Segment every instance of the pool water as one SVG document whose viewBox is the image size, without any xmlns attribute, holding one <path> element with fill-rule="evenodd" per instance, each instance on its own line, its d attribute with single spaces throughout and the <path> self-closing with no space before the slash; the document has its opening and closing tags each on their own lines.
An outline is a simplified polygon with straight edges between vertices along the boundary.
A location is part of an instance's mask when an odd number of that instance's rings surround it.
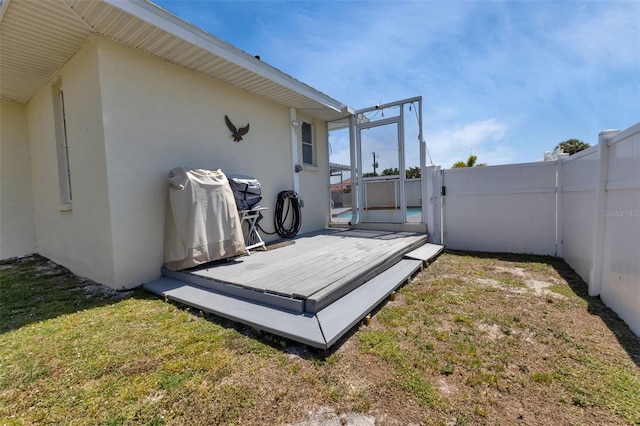
<svg viewBox="0 0 640 426">
<path fill-rule="evenodd" d="M 421 207 L 410 207 L 406 209 L 407 221 L 415 222 L 419 222 L 421 219 Z M 351 219 L 352 214 L 350 210 L 333 217 L 332 220 L 347 220 Z"/>
</svg>

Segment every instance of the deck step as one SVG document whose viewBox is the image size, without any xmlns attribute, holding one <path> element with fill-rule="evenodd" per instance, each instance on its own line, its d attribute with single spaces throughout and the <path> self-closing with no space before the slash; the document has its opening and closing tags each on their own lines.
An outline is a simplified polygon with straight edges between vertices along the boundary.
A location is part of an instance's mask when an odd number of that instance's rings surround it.
<svg viewBox="0 0 640 426">
<path fill-rule="evenodd" d="M 384 270 L 377 270 L 375 275 L 359 286 L 332 300 L 324 307 L 313 312 L 303 312 L 299 305 L 300 301 L 280 296 L 270 295 L 220 282 L 214 282 L 201 278 L 183 281 L 183 276 L 163 277 L 143 286 L 146 290 L 161 296 L 234 321 L 317 348 L 326 349 L 336 342 L 379 305 L 396 289 L 444 250 L 444 246 L 425 244 L 405 254 L 401 260 Z"/>
<path fill-rule="evenodd" d="M 399 252 L 394 255 L 381 260 L 376 260 L 376 265 L 367 271 L 357 276 L 352 276 L 350 282 L 338 289 L 330 288 L 320 290 L 308 297 L 305 304 L 305 310 L 312 313 L 321 311 L 336 301 L 368 282 L 374 279 L 393 267 L 407 255 L 403 252 Z M 415 241 L 407 247 L 407 250 L 417 251 L 425 243 L 427 238 L 426 234 L 423 238 Z"/>
<path fill-rule="evenodd" d="M 417 271 L 422 267 L 422 260 L 404 259 L 393 266 L 331 304 L 316 314 L 326 340 L 327 347 L 331 346 L 341 337 L 383 301 L 396 289 L 406 281 Z"/>
<path fill-rule="evenodd" d="M 416 272 L 422 267 L 422 260 L 404 259 L 314 315 L 309 313 L 290 311 L 221 293 L 173 278 L 163 277 L 143 286 L 146 290 L 161 296 L 234 321 L 315 347 L 325 349 L 332 345 Z"/>
<path fill-rule="evenodd" d="M 315 347 L 325 349 L 327 346 L 317 320 L 313 315 L 279 309 L 275 307 L 245 300 L 194 285 L 171 278 L 163 277 L 143 286 L 146 290 L 164 297 L 237 322 L 246 324 L 254 328 L 285 337 Z"/>
<path fill-rule="evenodd" d="M 299 299 L 291 298 L 252 289 L 245 288 L 231 283 L 227 283 L 214 279 L 192 273 L 185 273 L 181 271 L 169 271 L 163 267 L 162 273 L 164 277 L 171 278 L 203 288 L 209 289 L 215 292 L 246 300 L 253 301 L 260 304 L 273 306 L 281 309 L 300 313 L 304 312 L 304 301 Z"/>
<path fill-rule="evenodd" d="M 429 243 L 428 243 L 404 255 L 405 258 L 412 259 L 420 260 L 427 263 L 430 263 L 444 250 L 445 246 Z"/>
</svg>

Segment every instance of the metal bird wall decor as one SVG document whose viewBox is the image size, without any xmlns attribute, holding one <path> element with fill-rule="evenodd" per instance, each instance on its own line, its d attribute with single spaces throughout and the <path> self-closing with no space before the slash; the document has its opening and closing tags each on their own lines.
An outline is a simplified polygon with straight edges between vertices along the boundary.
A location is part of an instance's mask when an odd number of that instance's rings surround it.
<svg viewBox="0 0 640 426">
<path fill-rule="evenodd" d="M 234 141 L 238 142 L 242 140 L 242 136 L 248 133 L 250 126 L 250 124 L 248 124 L 244 127 L 237 129 L 230 120 L 226 114 L 225 117 L 225 121 L 227 125 L 227 126 L 232 133 L 232 135 L 234 139 Z"/>
</svg>

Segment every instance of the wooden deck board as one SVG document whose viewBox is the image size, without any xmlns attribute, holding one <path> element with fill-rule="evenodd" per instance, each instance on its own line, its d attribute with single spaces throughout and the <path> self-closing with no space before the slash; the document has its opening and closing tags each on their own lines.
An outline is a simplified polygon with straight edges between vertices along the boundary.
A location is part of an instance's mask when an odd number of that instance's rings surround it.
<svg viewBox="0 0 640 426">
<path fill-rule="evenodd" d="M 220 265 L 216 264 L 209 268 L 199 268 L 189 273 L 207 278 L 261 291 L 301 298 L 306 298 L 332 285 L 339 286 L 362 273 L 390 255 L 403 250 L 417 241 L 422 241 L 427 237 L 423 234 L 407 232 L 402 233 L 383 231 L 353 230 L 328 230 L 296 239 L 295 244 L 271 251 L 263 252 L 254 252 L 251 256 L 239 258 L 232 262 Z"/>
<path fill-rule="evenodd" d="M 279 259 L 261 270 L 255 270 L 250 273 L 243 273 L 236 278 L 248 287 L 260 286 L 265 282 L 276 281 L 281 282 L 292 276 L 304 279 L 305 275 L 309 275 L 312 268 L 323 267 L 323 264 L 328 264 L 335 263 L 339 253 L 350 250 L 353 245 L 340 241 L 326 241 L 322 246 L 312 247 L 300 245 L 298 253 Z"/>
<path fill-rule="evenodd" d="M 260 281 L 274 282 L 269 290 L 305 297 L 334 282 L 331 276 L 337 274 L 342 277 L 345 273 L 344 270 L 350 268 L 361 268 L 363 261 L 370 259 L 372 254 L 369 252 L 355 252 L 347 259 L 338 260 L 334 258 L 325 258 L 319 257 L 317 260 L 313 259 L 304 265 L 304 269 L 300 270 L 296 268 L 299 264 L 294 264 L 290 266 L 288 273 L 280 275 L 278 274 L 271 274 L 260 277 L 248 283 L 249 286 L 256 285 Z"/>
<path fill-rule="evenodd" d="M 260 252 L 228 262 L 220 262 L 185 271 L 175 272 L 164 271 L 168 276 L 144 285 L 147 290 L 173 300 L 282 336 L 319 348 L 326 348 L 332 345 L 361 319 L 422 266 L 442 251 L 443 247 L 425 243 L 428 236 L 422 233 L 349 230 L 326 230 L 299 237 L 294 244 L 270 251 Z"/>
<path fill-rule="evenodd" d="M 326 268 L 323 274 L 318 278 L 318 282 L 314 293 L 350 276 L 357 276 L 362 272 L 370 269 L 379 263 L 384 262 L 387 258 L 395 255 L 401 252 L 402 247 L 384 247 L 371 252 L 364 253 L 361 257 L 350 259 L 342 263 L 330 266 L 332 268 Z"/>
<path fill-rule="evenodd" d="M 305 304 L 303 300 L 291 298 L 259 291 L 231 284 L 209 279 L 193 274 L 182 274 L 165 270 L 163 274 L 165 277 L 172 278 L 217 292 L 244 299 L 249 300 L 287 310 L 298 312 L 305 312 Z"/>
<path fill-rule="evenodd" d="M 356 279 L 364 280 L 369 279 L 395 263 L 399 260 L 407 246 L 413 245 L 413 246 L 422 244 L 426 241 L 426 237 L 423 239 L 418 239 L 407 242 L 402 249 L 398 248 L 390 249 L 385 253 L 381 253 L 380 256 L 368 258 L 366 262 L 361 262 L 357 268 L 352 268 L 342 271 L 334 277 L 337 280 L 331 285 L 320 288 L 312 295 L 308 298 L 316 301 L 321 299 L 333 291 L 333 287 L 338 283 L 345 285 Z"/>
<path fill-rule="evenodd" d="M 233 277 L 232 281 L 246 283 L 258 277 L 264 276 L 265 272 L 270 273 L 277 273 L 290 270 L 294 259 L 296 264 L 307 264 L 315 258 L 323 256 L 332 250 L 339 251 L 346 248 L 348 244 L 336 239 L 328 240 L 319 236 L 312 240 L 308 239 L 296 240 L 296 244 L 267 252 L 256 252 L 254 256 L 238 258 L 232 263 L 223 268 L 214 265 L 210 268 L 193 271 L 197 274 L 223 280 Z"/>
<path fill-rule="evenodd" d="M 309 287 L 304 295 L 305 299 L 317 300 L 316 295 L 323 295 L 331 292 L 344 285 L 349 285 L 355 278 L 363 276 L 368 272 L 382 264 L 388 257 L 384 254 L 379 255 L 374 258 L 366 257 L 354 264 L 347 264 L 343 267 L 334 271 L 322 279 L 314 282 L 314 285 Z M 397 256 L 394 262 L 400 260 Z M 360 279 L 360 284 L 364 281 Z M 296 294 L 301 294 L 296 290 Z"/>
</svg>

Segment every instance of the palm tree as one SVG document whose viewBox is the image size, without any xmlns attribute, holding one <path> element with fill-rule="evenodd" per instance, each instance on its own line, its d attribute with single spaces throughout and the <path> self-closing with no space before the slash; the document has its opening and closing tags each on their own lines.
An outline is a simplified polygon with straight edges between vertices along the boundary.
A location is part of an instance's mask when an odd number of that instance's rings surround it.
<svg viewBox="0 0 640 426">
<path fill-rule="evenodd" d="M 572 155 L 578 152 L 590 147 L 590 145 L 578 139 L 569 139 L 562 142 L 557 145 L 554 149 L 562 148 L 562 152 Z"/>
<path fill-rule="evenodd" d="M 476 164 L 477 159 L 477 155 L 470 155 L 466 162 L 462 161 L 457 161 L 457 162 L 453 164 L 452 168 L 456 168 L 477 167 L 486 166 L 486 163 L 480 163 Z"/>
</svg>

